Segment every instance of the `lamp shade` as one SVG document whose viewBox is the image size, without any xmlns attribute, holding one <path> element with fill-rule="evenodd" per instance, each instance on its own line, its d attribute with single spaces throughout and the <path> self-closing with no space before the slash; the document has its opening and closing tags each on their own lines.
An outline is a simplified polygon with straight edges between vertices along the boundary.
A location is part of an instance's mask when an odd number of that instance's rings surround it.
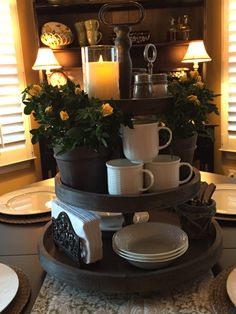
<svg viewBox="0 0 236 314">
<path fill-rule="evenodd" d="M 58 62 L 56 58 L 53 53 L 53 51 L 49 48 L 39 48 L 36 60 L 32 68 L 34 70 L 49 70 L 59 68 L 63 67 L 58 63 Z"/>
<path fill-rule="evenodd" d="M 192 41 L 190 42 L 186 53 L 182 61 L 182 62 L 187 63 L 194 62 L 205 62 L 210 61 L 212 60 L 206 51 L 204 44 L 202 40 L 195 40 L 197 41 Z"/>
</svg>

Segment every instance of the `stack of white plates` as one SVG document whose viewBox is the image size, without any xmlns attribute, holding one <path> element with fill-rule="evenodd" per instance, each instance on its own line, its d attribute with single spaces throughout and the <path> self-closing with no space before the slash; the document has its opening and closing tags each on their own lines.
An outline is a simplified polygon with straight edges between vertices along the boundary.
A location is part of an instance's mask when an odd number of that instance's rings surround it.
<svg viewBox="0 0 236 314">
<path fill-rule="evenodd" d="M 168 224 L 155 222 L 149 222 L 147 223 L 135 224 L 127 226 L 113 234 L 112 242 L 113 250 L 120 256 L 132 264 L 140 268 L 147 269 L 155 269 L 164 267 L 175 261 L 179 257 L 183 255 L 188 250 L 188 238 L 186 234 L 183 230 L 176 226 Z"/>
</svg>

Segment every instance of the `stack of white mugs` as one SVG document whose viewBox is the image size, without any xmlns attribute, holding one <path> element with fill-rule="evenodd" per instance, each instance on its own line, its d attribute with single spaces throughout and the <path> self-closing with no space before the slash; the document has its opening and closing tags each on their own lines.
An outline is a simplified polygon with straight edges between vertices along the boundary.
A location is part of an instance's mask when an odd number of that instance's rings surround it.
<svg viewBox="0 0 236 314">
<path fill-rule="evenodd" d="M 159 151 L 168 146 L 172 140 L 172 132 L 168 127 L 160 126 L 158 122 L 152 121 L 145 122 L 141 120 L 138 120 L 133 122 L 133 128 L 129 128 L 128 126 L 123 126 L 122 130 L 123 152 L 126 158 L 120 159 L 114 159 L 107 162 L 108 192 L 112 195 L 125 195 L 129 194 L 136 195 L 146 192 L 152 193 L 168 189 L 176 188 L 181 184 L 185 183 L 191 178 L 193 171 L 191 164 L 184 162 L 182 162 L 178 156 L 163 154 L 159 154 Z M 164 131 L 168 132 L 168 139 L 164 145 L 159 144 L 160 131 Z M 180 181 L 180 167 L 188 167 L 189 171 L 186 178 Z"/>
</svg>

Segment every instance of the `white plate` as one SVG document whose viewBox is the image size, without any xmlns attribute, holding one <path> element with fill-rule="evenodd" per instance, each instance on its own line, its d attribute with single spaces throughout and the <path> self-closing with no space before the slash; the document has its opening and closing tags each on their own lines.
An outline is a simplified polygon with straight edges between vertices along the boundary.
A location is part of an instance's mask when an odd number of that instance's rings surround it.
<svg viewBox="0 0 236 314">
<path fill-rule="evenodd" d="M 226 287 L 227 293 L 232 303 L 236 306 L 236 268 L 234 268 L 230 273 L 227 278 L 226 285 Z"/>
<path fill-rule="evenodd" d="M 18 290 L 19 286 L 19 281 L 18 277 L 16 273 L 13 269 L 6 265 L 2 264 L 0 264 L 0 312 L 2 312 L 11 302 L 14 298 Z"/>
<path fill-rule="evenodd" d="M 150 257 L 142 255 L 138 256 L 135 256 L 131 254 L 128 254 L 118 250 L 115 246 L 113 246 L 113 250 L 119 255 L 124 258 L 128 260 L 130 260 L 142 262 L 148 262 L 146 263 L 155 262 L 163 262 L 175 259 L 182 255 L 187 251 L 188 247 L 188 246 L 185 247 L 176 253 L 176 254 L 165 256 L 158 257 L 160 256 L 152 257 Z"/>
<path fill-rule="evenodd" d="M 51 210 L 51 201 L 56 197 L 55 192 L 55 187 L 51 186 L 39 186 L 37 187 L 30 187 L 22 189 L 17 190 L 0 196 L 0 213 L 11 215 L 31 215 L 50 212 Z"/>
<path fill-rule="evenodd" d="M 149 222 L 147 223 L 143 223 L 131 225 L 125 227 L 119 231 L 114 234 L 112 241 L 119 250 L 125 251 L 129 253 L 148 256 L 160 254 L 168 254 L 173 253 L 177 251 L 184 246 L 188 242 L 188 238 L 186 234 L 183 230 L 176 226 L 168 224 L 155 222 Z"/>
<path fill-rule="evenodd" d="M 170 254 L 168 253 L 164 255 L 164 254 L 149 255 L 141 254 L 140 255 L 131 253 L 120 250 L 116 247 L 114 243 L 113 244 L 113 250 L 118 254 L 131 259 L 143 261 L 158 261 L 171 259 L 175 257 L 179 256 L 186 252 L 188 248 L 188 243 L 186 243 L 186 245 L 179 250 L 175 252 Z"/>
<path fill-rule="evenodd" d="M 216 202 L 216 212 L 220 214 L 232 215 L 236 215 L 236 184 L 216 184 L 216 189 L 212 197 Z"/>
</svg>

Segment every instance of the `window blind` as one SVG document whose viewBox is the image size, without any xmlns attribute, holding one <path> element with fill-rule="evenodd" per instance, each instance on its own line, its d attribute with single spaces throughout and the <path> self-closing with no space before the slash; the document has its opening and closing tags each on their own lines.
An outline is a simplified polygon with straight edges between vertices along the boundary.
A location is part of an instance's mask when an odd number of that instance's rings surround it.
<svg viewBox="0 0 236 314">
<path fill-rule="evenodd" d="M 229 137 L 236 139 L 236 0 L 230 0 L 229 3 L 228 26 L 228 133 Z"/>
<path fill-rule="evenodd" d="M 22 68 L 23 63 L 17 14 L 16 1 L 12 0 L 1 0 L 0 3 L 0 83 L 0 166 L 2 166 L 25 160 L 32 158 L 32 146 L 30 142 L 29 125 L 29 118 L 23 115 L 23 108 L 21 100 L 21 91 L 23 90 L 24 82 L 24 72 Z"/>
</svg>

